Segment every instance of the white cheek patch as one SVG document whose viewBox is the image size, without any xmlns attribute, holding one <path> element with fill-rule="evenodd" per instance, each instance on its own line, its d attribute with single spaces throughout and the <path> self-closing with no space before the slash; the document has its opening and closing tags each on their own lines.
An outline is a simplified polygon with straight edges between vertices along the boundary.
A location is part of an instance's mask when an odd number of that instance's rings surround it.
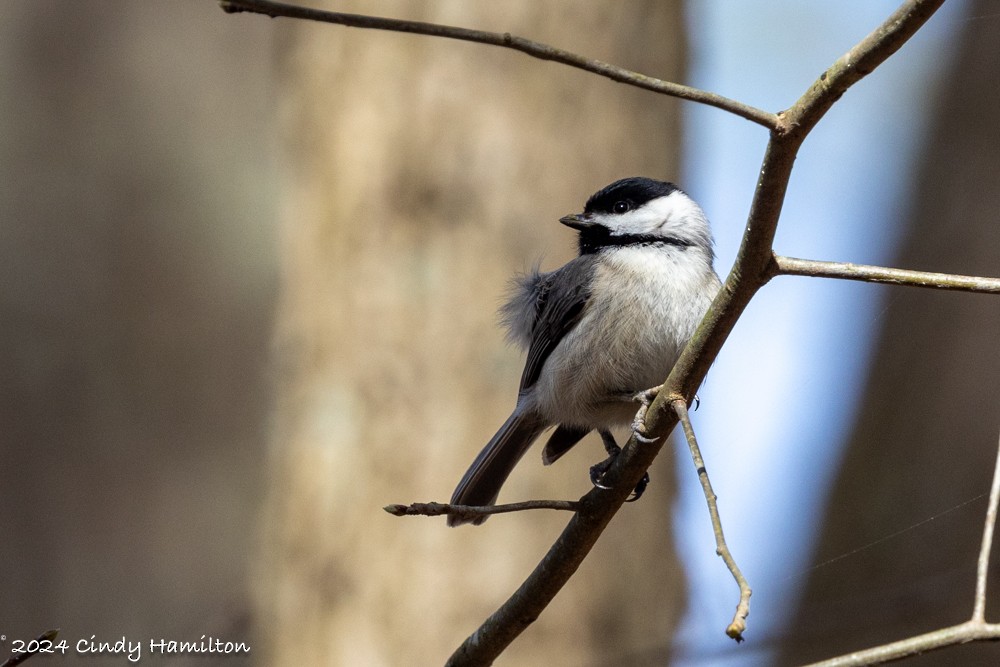
<svg viewBox="0 0 1000 667">
<path fill-rule="evenodd" d="M 665 236 L 689 236 L 694 235 L 702 237 L 701 242 L 711 245 L 709 224 L 704 212 L 693 200 L 679 191 L 675 191 L 666 197 L 654 201 L 659 208 L 659 224 L 656 231 Z"/>
<path fill-rule="evenodd" d="M 658 223 L 655 212 L 651 210 L 649 205 L 654 202 L 650 202 L 644 206 L 620 216 L 617 216 L 619 229 L 624 233 L 631 234 L 645 234 L 653 231 L 656 227 Z"/>
<path fill-rule="evenodd" d="M 598 219 L 599 223 L 605 226 L 615 235 L 657 233 L 672 220 L 683 219 L 691 200 L 679 192 L 675 191 L 668 195 L 651 200 L 640 207 L 624 214 L 604 214 Z"/>
</svg>

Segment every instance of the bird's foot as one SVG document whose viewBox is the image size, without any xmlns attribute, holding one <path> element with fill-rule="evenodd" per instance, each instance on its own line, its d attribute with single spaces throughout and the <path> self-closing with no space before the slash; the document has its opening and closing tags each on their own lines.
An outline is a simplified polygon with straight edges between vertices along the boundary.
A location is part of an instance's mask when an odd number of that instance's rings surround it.
<svg viewBox="0 0 1000 667">
<path fill-rule="evenodd" d="M 631 400 L 641 404 L 632 422 L 632 432 L 637 441 L 647 444 L 655 442 L 659 438 L 654 438 L 645 434 L 644 424 L 646 415 L 651 404 L 662 388 L 662 384 L 639 392 L 631 396 Z M 693 400 L 693 409 L 697 410 L 700 404 L 700 399 L 696 394 Z"/>
<path fill-rule="evenodd" d="M 601 481 L 621 451 L 610 431 L 602 429 L 599 432 L 608 456 L 606 459 L 590 467 L 590 477 L 592 484 L 598 488 L 607 490 L 609 487 L 602 484 Z"/>
<path fill-rule="evenodd" d="M 590 479 L 595 487 L 606 490 L 611 488 L 601 483 L 604 477 L 621 451 L 610 432 L 602 429 L 600 434 L 608 455 L 606 459 L 590 467 Z M 650 481 L 648 471 L 636 485 L 631 495 L 625 502 L 634 502 L 642 496 Z"/>
<path fill-rule="evenodd" d="M 645 418 L 649 407 L 662 387 L 661 385 L 638 392 L 631 397 L 632 400 L 640 403 L 640 407 L 637 412 L 633 420 L 631 428 L 634 437 L 641 443 L 650 444 L 659 439 L 646 435 L 644 425 Z"/>
</svg>

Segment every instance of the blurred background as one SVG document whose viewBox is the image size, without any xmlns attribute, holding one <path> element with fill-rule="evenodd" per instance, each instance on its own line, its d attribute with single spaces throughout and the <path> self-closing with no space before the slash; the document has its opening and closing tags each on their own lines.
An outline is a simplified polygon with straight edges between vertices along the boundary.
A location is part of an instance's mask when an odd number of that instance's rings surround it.
<svg viewBox="0 0 1000 667">
<path fill-rule="evenodd" d="M 0 11 L 0 448 L 3 475 L 0 503 L 0 652 L 9 653 L 14 638 L 29 639 L 52 627 L 74 646 L 78 639 L 198 639 L 203 635 L 249 637 L 251 611 L 247 574 L 256 544 L 257 513 L 267 477 L 264 458 L 272 401 L 270 355 L 278 274 L 273 39 L 265 22 L 248 22 L 238 30 L 211 2 L 143 3 L 105 1 L 74 3 L 44 0 L 4 3 Z M 124 656 L 87 656 L 91 664 L 126 664 Z"/>
<path fill-rule="evenodd" d="M 203 635 L 250 643 L 253 652 L 197 664 L 436 665 L 518 586 L 567 521 L 557 513 L 525 513 L 451 531 L 438 519 L 396 519 L 380 511 L 385 503 L 445 500 L 470 461 L 510 411 L 522 360 L 503 340 L 494 316 L 510 275 L 538 263 L 550 270 L 573 255 L 574 238 L 555 221 L 616 177 L 640 174 L 674 180 L 701 202 L 715 226 L 720 275 L 733 263 L 767 137 L 763 129 L 717 110 L 658 97 L 567 68 L 484 46 L 220 12 L 215 2 L 8 0 L 0 11 L 0 467 L 0 651 L 57 626 L 65 639 L 197 640 Z M 570 584 L 498 664 L 762 665 L 802 663 L 963 621 L 971 611 L 975 560 L 1000 423 L 1000 303 L 993 297 L 786 277 L 774 280 L 753 302 L 708 376 L 695 419 L 732 550 L 755 589 L 746 643 L 736 647 L 722 634 L 736 601 L 736 588 L 716 555 L 702 495 L 684 449 L 659 457 L 648 497 L 622 511 Z M 1000 89 L 1000 15 L 988 0 L 950 1 L 907 46 L 835 105 L 800 151 L 775 245 L 785 255 L 981 275 L 1000 273 Z M 327 3 L 333 8 L 508 31 L 667 79 L 689 83 L 771 110 L 786 109 L 831 62 L 883 20 L 897 3 L 854 0 L 833 6 L 771 0 L 630 3 L 512 2 L 499 7 L 448 0 Z M 587 468 L 604 454 L 595 438 L 549 469 L 529 453 L 500 499 L 579 496 L 588 489 Z M 995 645 L 949 649 L 948 664 L 981 665 L 998 659 Z M 103 655 L 89 664 L 124 664 L 124 656 Z"/>
</svg>

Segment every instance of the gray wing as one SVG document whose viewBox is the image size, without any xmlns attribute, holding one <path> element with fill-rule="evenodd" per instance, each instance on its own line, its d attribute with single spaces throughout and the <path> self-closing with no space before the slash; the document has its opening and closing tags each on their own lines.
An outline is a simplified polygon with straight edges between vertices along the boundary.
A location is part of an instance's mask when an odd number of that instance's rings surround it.
<svg viewBox="0 0 1000 667">
<path fill-rule="evenodd" d="M 502 309 L 502 316 L 510 331 L 511 337 L 528 347 L 527 359 L 518 391 L 524 391 L 535 384 L 549 355 L 562 339 L 581 319 L 590 295 L 589 289 L 595 268 L 594 256 L 588 255 L 573 260 L 554 272 L 544 274 L 534 271 L 520 279 L 513 298 Z"/>
</svg>

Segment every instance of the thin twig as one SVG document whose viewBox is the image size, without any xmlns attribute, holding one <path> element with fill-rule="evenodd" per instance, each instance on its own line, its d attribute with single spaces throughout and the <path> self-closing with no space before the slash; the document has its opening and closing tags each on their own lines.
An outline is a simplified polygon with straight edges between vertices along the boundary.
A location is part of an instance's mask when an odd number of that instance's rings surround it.
<svg viewBox="0 0 1000 667">
<path fill-rule="evenodd" d="M 531 500 L 521 502 L 487 506 L 456 505 L 432 502 L 428 503 L 396 504 L 388 505 L 383 508 L 386 512 L 396 516 L 430 516 L 453 515 L 466 519 L 473 519 L 494 514 L 540 509 L 546 509 L 570 511 L 576 512 L 579 508 L 579 503 L 575 501 L 555 500 Z"/>
<path fill-rule="evenodd" d="M 847 654 L 813 664 L 808 667 L 858 667 L 879 664 L 934 650 L 975 641 L 1000 639 L 1000 624 L 990 624 L 985 621 L 985 615 L 988 568 L 1000 498 L 1000 444 L 998 450 L 984 526 L 981 550 L 978 560 L 974 606 L 971 619 L 963 623 L 902 640 Z"/>
<path fill-rule="evenodd" d="M 498 33 L 424 22 L 320 10 L 267 0 L 220 0 L 220 7 L 228 13 L 249 12 L 275 17 L 295 18 L 355 27 L 425 35 L 478 43 L 512 49 L 538 59 L 547 60 L 596 74 L 617 82 L 673 97 L 692 101 L 722 109 L 772 130 L 778 127 L 777 115 L 720 95 L 642 74 L 598 60 L 586 57 L 545 44 L 507 33 Z"/>
<path fill-rule="evenodd" d="M 682 398 L 676 398 L 670 402 L 678 417 L 683 428 L 692 459 L 707 502 L 716 543 L 716 552 L 723 560 L 739 587 L 740 597 L 732 623 L 726 629 L 727 635 L 739 642 L 743 641 L 743 633 L 746 629 L 746 619 L 749 613 L 749 604 L 752 590 L 732 556 L 725 539 L 717 504 L 717 497 L 712 488 L 705 464 L 698 445 L 693 427 L 690 421 L 686 400 Z"/>
<path fill-rule="evenodd" d="M 57 628 L 45 632 L 40 635 L 34 640 L 35 644 L 34 650 L 29 650 L 15 655 L 3 662 L 0 667 L 13 667 L 22 663 L 42 651 L 42 642 L 46 642 L 53 643 L 59 632 Z"/>
<path fill-rule="evenodd" d="M 1000 278 L 970 276 L 909 270 L 849 263 L 821 261 L 794 258 L 774 255 L 771 271 L 773 275 L 791 275 L 833 278 L 949 290 L 1000 294 Z"/>
<path fill-rule="evenodd" d="M 983 534 L 981 549 L 977 566 L 977 575 L 974 608 L 972 616 L 972 622 L 985 622 L 986 596 L 989 563 L 998 509 L 1000 502 L 1000 444 L 998 444 L 998 453 L 990 493 Z"/>
</svg>

